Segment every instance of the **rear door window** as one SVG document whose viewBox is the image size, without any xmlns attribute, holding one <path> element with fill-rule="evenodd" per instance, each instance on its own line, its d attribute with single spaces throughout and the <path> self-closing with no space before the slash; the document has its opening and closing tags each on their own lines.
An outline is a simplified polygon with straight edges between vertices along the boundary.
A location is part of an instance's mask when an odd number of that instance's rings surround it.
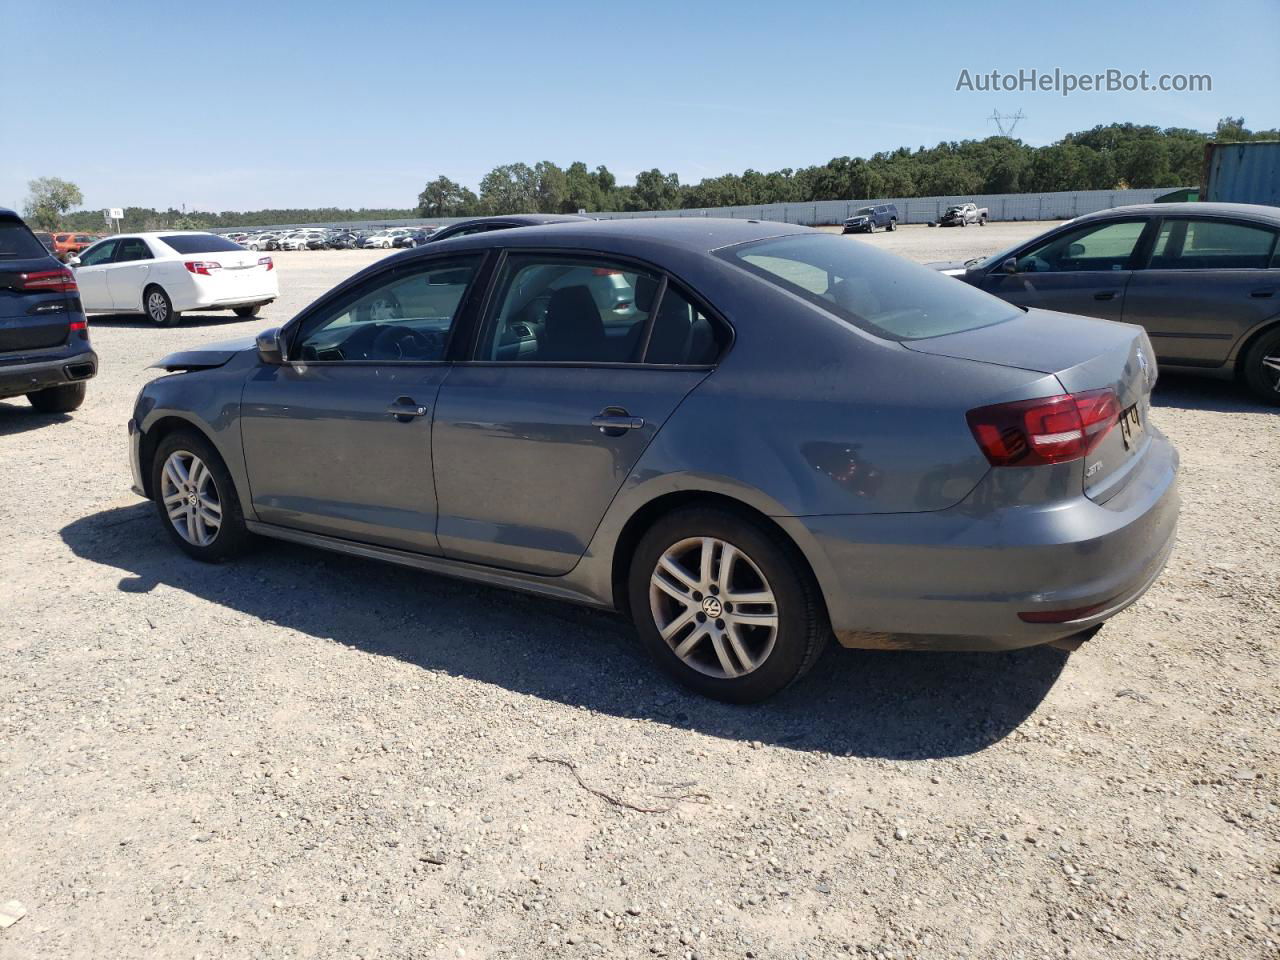
<svg viewBox="0 0 1280 960">
<path fill-rule="evenodd" d="M 9 260 L 42 258 L 48 255 L 47 249 L 35 236 L 24 223 L 17 219 L 0 219 L 0 260 Z"/>
<path fill-rule="evenodd" d="M 143 239 L 134 237 L 120 240 L 115 259 L 116 263 L 153 259 L 152 254 L 146 243 Z"/>
<path fill-rule="evenodd" d="M 1162 270 L 1266 269 L 1272 258 L 1276 243 L 1276 232 L 1262 227 L 1218 220 L 1166 219 L 1162 223 L 1154 245 L 1148 269 Z"/>
</svg>

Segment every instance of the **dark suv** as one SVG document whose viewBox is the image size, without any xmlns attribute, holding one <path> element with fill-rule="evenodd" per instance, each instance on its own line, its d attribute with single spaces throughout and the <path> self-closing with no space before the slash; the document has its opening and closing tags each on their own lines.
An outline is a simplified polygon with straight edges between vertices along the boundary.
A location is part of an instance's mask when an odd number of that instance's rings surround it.
<svg viewBox="0 0 1280 960">
<path fill-rule="evenodd" d="M 74 274 L 51 254 L 14 211 L 0 207 L 0 400 L 26 394 L 33 407 L 43 412 L 67 412 L 80 407 L 85 395 L 86 381 L 97 373 L 98 357 L 89 344 L 89 336 Z"/>
<path fill-rule="evenodd" d="M 873 232 L 878 227 L 883 227 L 888 231 L 895 231 L 898 220 L 898 211 L 894 203 L 865 206 L 843 221 L 843 233 L 862 232 Z"/>
</svg>

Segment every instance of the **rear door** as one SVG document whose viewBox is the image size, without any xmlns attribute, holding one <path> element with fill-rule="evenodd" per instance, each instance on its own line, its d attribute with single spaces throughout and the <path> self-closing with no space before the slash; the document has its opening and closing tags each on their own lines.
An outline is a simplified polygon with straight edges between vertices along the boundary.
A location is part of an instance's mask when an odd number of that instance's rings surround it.
<svg viewBox="0 0 1280 960">
<path fill-rule="evenodd" d="M 1191 366 L 1221 366 L 1241 338 L 1260 324 L 1280 314 L 1280 264 L 1275 259 L 1277 232 L 1259 224 L 1217 218 L 1171 217 L 1161 221 L 1148 263 L 1133 274 L 1126 295 L 1123 320 L 1144 325 L 1161 362 Z"/>
<path fill-rule="evenodd" d="M 447 347 L 463 313 L 482 257 L 470 255 L 419 260 L 385 269 L 308 312 L 290 338 L 289 363 L 259 366 L 246 381 L 242 405 L 242 436 L 254 511 L 264 523 L 425 554 L 438 554 L 431 432 L 437 391 L 449 371 Z"/>
<path fill-rule="evenodd" d="M 21 220 L 0 216 L 0 354 L 46 348 L 66 343 L 69 332 L 69 302 L 67 294 L 61 291 L 31 289 L 29 284 L 54 279 L 31 275 L 48 274 L 63 269 Z"/>
<path fill-rule="evenodd" d="M 1017 273 L 1007 274 L 998 264 L 977 284 L 984 290 L 1019 306 L 1046 309 L 1112 320 L 1122 320 L 1126 292 L 1143 239 L 1151 225 L 1149 217 L 1129 217 L 1123 219 L 1100 221 L 1062 230 L 1025 248 L 1016 255 Z"/>
<path fill-rule="evenodd" d="M 115 237 L 100 242 L 87 250 L 81 255 L 75 273 L 82 303 L 86 311 L 109 312 L 114 309 L 114 302 L 111 297 L 108 285 L 108 272 L 119 242 Z"/>
<path fill-rule="evenodd" d="M 618 489 L 676 406 L 708 373 L 717 350 L 716 331 L 708 317 L 655 271 L 622 261 L 583 254 L 512 253 L 500 268 L 471 361 L 456 365 L 440 391 L 432 440 L 439 507 L 438 538 L 446 557 L 553 576 L 566 573 L 576 565 Z M 594 285 L 607 282 L 604 291 L 629 290 L 627 329 Z"/>
<path fill-rule="evenodd" d="M 114 307 L 120 310 L 136 312 L 143 308 L 142 292 L 153 264 L 153 254 L 146 241 L 139 237 L 127 237 L 119 240 L 111 266 L 104 271 L 107 280 L 108 294 Z"/>
</svg>

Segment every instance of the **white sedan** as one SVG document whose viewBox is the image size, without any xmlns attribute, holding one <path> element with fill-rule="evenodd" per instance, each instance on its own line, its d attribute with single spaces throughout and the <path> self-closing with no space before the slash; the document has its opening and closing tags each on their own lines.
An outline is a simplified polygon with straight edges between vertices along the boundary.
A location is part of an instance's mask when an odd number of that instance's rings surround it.
<svg viewBox="0 0 1280 960">
<path fill-rule="evenodd" d="M 74 268 L 84 312 L 109 313 L 143 313 L 159 325 L 175 325 L 181 312 L 230 309 L 239 317 L 254 317 L 261 307 L 279 297 L 278 282 L 272 257 L 259 255 L 223 237 L 208 233 L 174 231 L 111 236 L 98 242 L 67 262 Z"/>
</svg>

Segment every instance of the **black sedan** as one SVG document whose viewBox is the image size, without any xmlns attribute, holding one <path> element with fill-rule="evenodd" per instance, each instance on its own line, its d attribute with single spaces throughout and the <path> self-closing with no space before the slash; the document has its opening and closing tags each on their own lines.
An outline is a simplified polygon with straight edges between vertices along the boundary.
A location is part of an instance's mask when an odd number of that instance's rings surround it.
<svg viewBox="0 0 1280 960">
<path fill-rule="evenodd" d="M 455 223 L 434 232 L 428 238 L 430 242 L 438 242 L 442 240 L 496 230 L 568 222 L 575 222 L 593 219 L 584 216 L 572 214 L 515 214 L 509 215 L 476 218 Z"/>
<path fill-rule="evenodd" d="M 1138 324 L 1146 329 L 1161 365 L 1238 378 L 1257 398 L 1280 406 L 1280 207 L 1228 203 L 1171 203 L 1116 208 L 1076 218 L 1030 241 L 987 258 L 960 263 L 936 263 L 930 265 L 1015 304 Z"/>
</svg>

